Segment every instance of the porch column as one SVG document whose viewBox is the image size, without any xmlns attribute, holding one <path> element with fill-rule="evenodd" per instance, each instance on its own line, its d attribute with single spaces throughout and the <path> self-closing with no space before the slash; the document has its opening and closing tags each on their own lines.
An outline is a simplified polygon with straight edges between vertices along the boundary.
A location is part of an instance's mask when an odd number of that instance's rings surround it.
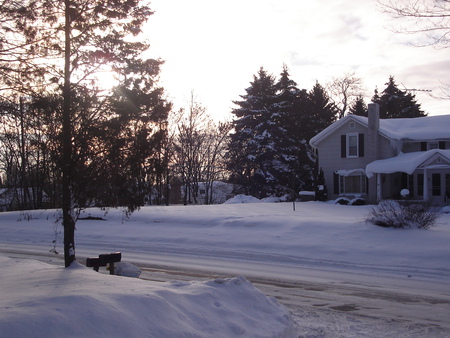
<svg viewBox="0 0 450 338">
<path fill-rule="evenodd" d="M 381 173 L 377 173 L 377 202 L 381 201 L 382 197 L 382 188 Z"/>
<path fill-rule="evenodd" d="M 429 191 L 428 176 L 428 172 L 426 168 L 424 168 L 424 173 L 423 196 L 424 201 L 428 201 L 429 199 Z"/>
</svg>

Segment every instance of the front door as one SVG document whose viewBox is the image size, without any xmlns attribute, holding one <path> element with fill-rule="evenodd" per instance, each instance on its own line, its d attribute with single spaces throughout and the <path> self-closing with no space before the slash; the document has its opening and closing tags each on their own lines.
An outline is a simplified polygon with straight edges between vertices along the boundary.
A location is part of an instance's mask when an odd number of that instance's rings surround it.
<svg viewBox="0 0 450 338">
<path fill-rule="evenodd" d="M 430 183 L 429 187 L 429 193 L 430 201 L 432 205 L 444 205 L 450 203 L 450 173 L 446 173 L 441 170 L 429 170 L 428 175 L 428 182 Z"/>
</svg>

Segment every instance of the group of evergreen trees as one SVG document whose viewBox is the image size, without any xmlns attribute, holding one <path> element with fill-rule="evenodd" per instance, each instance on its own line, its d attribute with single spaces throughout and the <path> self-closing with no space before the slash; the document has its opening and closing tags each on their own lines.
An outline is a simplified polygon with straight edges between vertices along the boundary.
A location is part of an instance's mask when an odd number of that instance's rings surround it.
<svg viewBox="0 0 450 338">
<path fill-rule="evenodd" d="M 231 174 L 232 181 L 243 186 L 245 193 L 261 198 L 271 195 L 281 195 L 299 191 L 299 189 L 311 188 L 314 177 L 314 157 L 308 144 L 309 139 L 332 123 L 336 119 L 337 109 L 323 87 L 318 82 L 310 91 L 300 90 L 290 76 L 285 66 L 278 80 L 261 68 L 240 100 L 233 102 L 239 107 L 232 111 L 235 117 L 232 123 L 234 128 L 230 136 L 230 143 L 228 151 L 228 168 Z"/>
<path fill-rule="evenodd" d="M 238 107 L 232 111 L 234 115 L 233 124 L 233 131 L 230 135 L 230 142 L 227 155 L 227 163 L 230 173 L 231 181 L 242 186 L 245 193 L 260 198 L 275 195 L 295 194 L 302 189 L 314 189 L 314 182 L 319 169 L 315 167 L 315 157 L 309 145 L 309 140 L 336 120 L 340 111 L 325 89 L 317 82 L 310 91 L 298 88 L 296 83 L 290 77 L 286 65 L 278 80 L 261 68 L 239 101 L 234 102 Z M 391 75 L 384 91 L 379 95 L 376 90 L 372 100 L 380 105 L 380 118 L 409 118 L 426 116 L 411 93 L 400 90 Z M 349 113 L 367 117 L 367 105 L 361 95 L 350 106 Z"/>
</svg>

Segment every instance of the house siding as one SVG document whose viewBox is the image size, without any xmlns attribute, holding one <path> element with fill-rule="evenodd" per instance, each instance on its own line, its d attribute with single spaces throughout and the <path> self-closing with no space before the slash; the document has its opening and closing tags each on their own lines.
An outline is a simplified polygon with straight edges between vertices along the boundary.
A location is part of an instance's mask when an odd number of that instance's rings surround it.
<svg viewBox="0 0 450 338">
<path fill-rule="evenodd" d="M 371 145 L 368 138 L 368 127 L 351 121 L 344 124 L 331 135 L 320 142 L 318 149 L 319 157 L 319 168 L 323 169 L 325 178 L 325 182 L 328 188 L 328 198 L 335 199 L 339 197 L 338 189 L 337 185 L 339 181 L 334 177 L 334 171 L 340 170 L 365 169 L 366 165 L 372 160 L 367 156 L 368 150 Z M 348 133 L 356 133 L 364 135 L 364 150 L 359 153 L 363 156 L 352 158 L 342 157 L 341 140 L 343 135 Z M 383 136 L 379 136 L 379 159 L 389 158 L 397 155 L 395 150 L 391 145 L 389 140 Z M 376 199 L 376 190 L 375 177 L 368 180 L 368 189 L 366 198 L 373 203 Z M 389 177 L 385 177 L 383 184 L 383 192 L 389 193 L 391 181 Z M 353 122 L 353 128 L 350 127 L 350 122 Z"/>
<path fill-rule="evenodd" d="M 329 198 L 334 199 L 340 195 L 334 193 L 336 183 L 334 179 L 334 173 L 337 169 L 341 170 L 364 169 L 367 163 L 367 159 L 365 156 L 352 158 L 342 157 L 340 149 L 341 139 L 342 135 L 346 135 L 348 133 L 352 133 L 363 134 L 366 141 L 367 137 L 367 128 L 353 121 L 351 121 L 346 123 L 338 129 L 331 135 L 322 141 L 318 149 L 319 155 L 319 168 L 323 169 L 328 192 Z M 364 142 L 364 149 L 359 151 L 361 155 L 367 153 L 367 142 Z"/>
</svg>

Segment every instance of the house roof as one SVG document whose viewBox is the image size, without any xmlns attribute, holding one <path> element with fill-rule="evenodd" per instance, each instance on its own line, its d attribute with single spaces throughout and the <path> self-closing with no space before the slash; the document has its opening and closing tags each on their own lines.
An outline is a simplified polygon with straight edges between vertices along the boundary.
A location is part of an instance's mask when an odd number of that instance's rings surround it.
<svg viewBox="0 0 450 338">
<path fill-rule="evenodd" d="M 403 172 L 411 175 L 416 169 L 435 156 L 445 160 L 440 166 L 450 166 L 450 150 L 433 149 L 428 151 L 421 152 L 401 153 L 395 157 L 373 161 L 366 166 L 366 175 L 370 178 L 376 173 L 380 173 L 389 174 L 397 172 Z M 434 167 L 438 167 L 435 164 Z"/>
<path fill-rule="evenodd" d="M 394 140 L 407 139 L 420 141 L 444 139 L 450 139 L 450 115 L 442 115 L 438 116 L 434 116 L 415 118 L 413 118 L 380 119 L 379 133 L 389 139 Z M 315 136 L 310 141 L 310 146 L 317 147 L 319 143 L 348 121 L 354 121 L 364 126 L 368 127 L 368 119 L 369 118 L 350 114 L 335 122 L 331 125 Z"/>
<path fill-rule="evenodd" d="M 434 116 L 415 118 L 382 119 L 380 119 L 380 130 L 391 139 L 408 139 L 422 141 L 440 139 L 450 139 L 450 115 L 442 115 L 438 116 Z"/>
</svg>

